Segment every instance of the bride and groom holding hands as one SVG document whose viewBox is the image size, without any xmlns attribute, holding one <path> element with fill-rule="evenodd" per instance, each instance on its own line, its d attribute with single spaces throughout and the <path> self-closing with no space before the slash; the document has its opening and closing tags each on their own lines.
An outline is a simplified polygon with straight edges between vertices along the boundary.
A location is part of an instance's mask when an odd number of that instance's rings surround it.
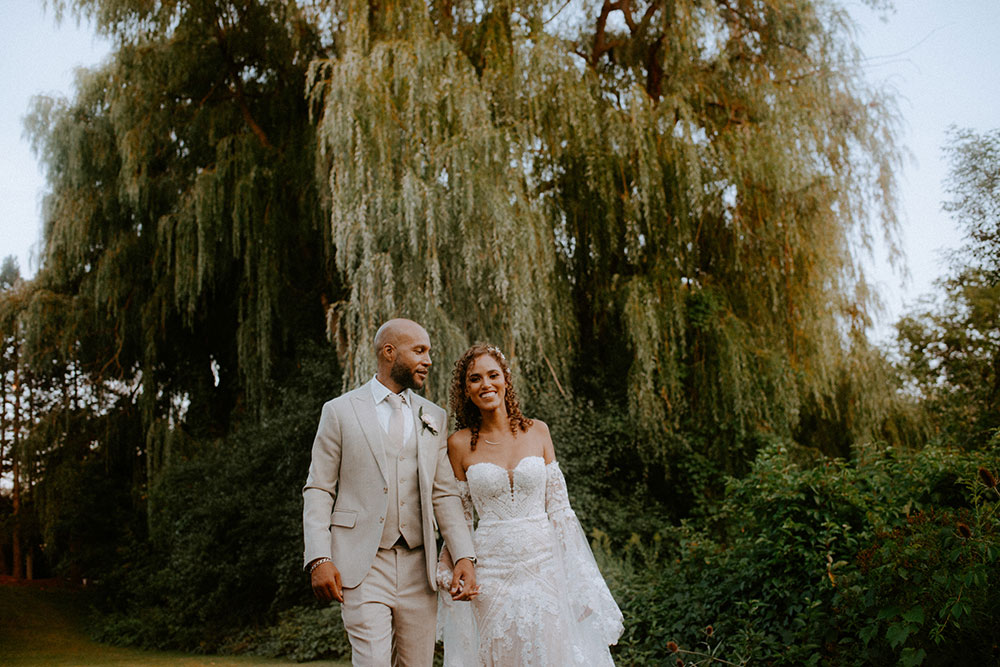
<svg viewBox="0 0 1000 667">
<path fill-rule="evenodd" d="M 474 344 L 455 364 L 449 402 L 459 430 L 447 437 L 446 411 L 414 392 L 423 387 L 431 363 L 429 334 L 418 324 L 402 318 L 383 323 L 374 339 L 378 373 L 369 382 L 324 404 L 312 451 L 312 460 L 303 493 L 304 559 L 316 597 L 324 601 L 338 600 L 351 645 L 353 665 L 431 665 L 438 628 L 444 639 L 446 666 L 613 665 L 609 649 L 622 633 L 622 616 L 596 566 L 587 540 L 573 512 L 546 425 L 521 414 L 506 358 L 496 346 Z M 445 547 L 438 555 L 435 530 L 444 537 Z M 473 512 L 480 518 L 473 532 Z"/>
</svg>

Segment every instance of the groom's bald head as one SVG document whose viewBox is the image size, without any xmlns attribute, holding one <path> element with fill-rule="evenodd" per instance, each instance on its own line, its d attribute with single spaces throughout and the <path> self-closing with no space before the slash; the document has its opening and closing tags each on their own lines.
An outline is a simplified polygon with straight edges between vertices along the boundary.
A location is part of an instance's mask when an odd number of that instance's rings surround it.
<svg viewBox="0 0 1000 667">
<path fill-rule="evenodd" d="M 409 319 L 397 318 L 385 322 L 377 331 L 374 342 L 374 346 L 378 367 L 378 378 L 384 385 L 397 392 L 405 388 L 418 389 L 422 387 L 426 379 L 428 370 L 431 365 L 429 336 L 421 325 Z"/>
<path fill-rule="evenodd" d="M 412 320 L 404 318 L 396 318 L 387 321 L 380 326 L 376 333 L 374 340 L 374 350 L 377 357 L 381 357 L 386 344 L 398 347 L 401 339 L 422 335 L 427 336 L 426 330 L 419 324 Z"/>
</svg>

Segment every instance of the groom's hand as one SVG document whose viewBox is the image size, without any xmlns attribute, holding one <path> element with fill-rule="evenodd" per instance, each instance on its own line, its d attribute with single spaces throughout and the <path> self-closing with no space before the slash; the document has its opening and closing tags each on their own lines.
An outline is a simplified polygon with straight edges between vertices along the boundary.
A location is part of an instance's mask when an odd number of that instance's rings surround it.
<svg viewBox="0 0 1000 667">
<path fill-rule="evenodd" d="M 343 596 L 341 578 L 339 571 L 332 562 L 327 561 L 317 566 L 311 575 L 311 584 L 314 594 L 320 601 L 329 602 L 335 599 L 343 604 Z"/>
<path fill-rule="evenodd" d="M 475 570 L 472 561 L 467 558 L 462 558 L 454 566 L 452 582 L 450 592 L 453 600 L 458 601 L 468 601 L 473 599 L 479 592 L 475 578 Z"/>
</svg>

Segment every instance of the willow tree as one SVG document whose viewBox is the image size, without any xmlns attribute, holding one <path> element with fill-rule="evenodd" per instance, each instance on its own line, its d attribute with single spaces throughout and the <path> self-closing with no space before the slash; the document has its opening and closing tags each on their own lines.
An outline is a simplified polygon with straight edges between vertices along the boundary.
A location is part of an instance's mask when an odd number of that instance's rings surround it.
<svg viewBox="0 0 1000 667">
<path fill-rule="evenodd" d="M 335 289 L 325 267 L 330 245 L 320 230 L 320 198 L 314 185 L 314 134 L 303 93 L 307 63 L 325 49 L 315 9 L 286 2 L 128 2 L 113 0 L 82 0 L 56 8 L 89 17 L 114 48 L 105 64 L 80 74 L 73 100 L 39 99 L 28 124 L 36 149 L 47 169 L 51 193 L 45 201 L 43 251 L 37 280 L 40 305 L 32 326 L 43 327 L 62 312 L 66 319 L 58 334 L 77 349 L 83 371 L 101 378 L 114 378 L 135 389 L 145 425 L 150 474 L 161 466 L 178 423 L 188 435 L 213 437 L 225 432 L 232 413 L 255 412 L 267 398 L 265 388 L 298 337 L 322 337 L 322 292 Z"/>
<path fill-rule="evenodd" d="M 555 238 L 545 200 L 537 196 L 532 181 L 531 153 L 520 144 L 516 125 L 496 121 L 496 100 L 456 40 L 437 30 L 422 3 L 399 3 L 371 13 L 362 5 L 348 4 L 342 11 L 343 56 L 313 64 L 312 95 L 323 103 L 319 134 L 328 167 L 332 206 L 332 237 L 338 265 L 350 290 L 348 298 L 332 307 L 331 324 L 346 358 L 345 385 L 355 384 L 372 373 L 371 341 L 381 320 L 401 314 L 422 321 L 432 333 L 440 363 L 432 370 L 431 391 L 440 400 L 447 395 L 448 366 L 472 339 L 496 341 L 527 370 L 559 382 L 576 338 L 563 280 L 556 274 Z M 484 30 L 506 30 L 503 19 L 484 23 Z M 495 46 L 510 49 L 505 37 Z"/>
<path fill-rule="evenodd" d="M 636 424 L 656 436 L 648 454 L 656 460 L 670 451 L 665 434 L 694 429 L 733 441 L 760 430 L 791 434 L 803 410 L 832 410 L 839 377 L 850 364 L 850 332 L 864 329 L 870 303 L 858 260 L 874 233 L 894 234 L 893 169 L 897 160 L 891 102 L 865 83 L 847 15 L 839 5 L 824 0 L 548 2 L 356 2 L 343 3 L 335 18 L 344 35 L 340 56 L 314 63 L 311 94 L 323 101 L 319 135 L 328 160 L 335 256 L 352 292 L 332 322 L 356 378 L 368 369 L 363 352 L 379 319 L 393 313 L 410 312 L 433 326 L 449 357 L 467 339 L 484 337 L 513 346 L 523 366 L 559 371 L 571 363 L 576 386 L 625 395 Z"/>
</svg>

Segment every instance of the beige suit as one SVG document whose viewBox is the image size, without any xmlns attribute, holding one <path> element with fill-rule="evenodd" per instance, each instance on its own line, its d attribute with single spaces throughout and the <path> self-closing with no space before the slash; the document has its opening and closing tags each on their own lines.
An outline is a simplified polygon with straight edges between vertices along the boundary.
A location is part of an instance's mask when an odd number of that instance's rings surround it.
<svg viewBox="0 0 1000 667">
<path fill-rule="evenodd" d="M 344 621 L 351 638 L 355 664 L 388 665 L 385 641 L 391 642 L 393 654 L 403 663 L 423 665 L 427 637 L 420 638 L 423 647 L 411 652 L 402 644 L 400 623 L 418 623 L 420 632 L 429 636 L 430 652 L 433 648 L 437 555 L 435 529 L 439 528 L 451 552 L 458 558 L 474 556 L 474 550 L 459 498 L 458 487 L 447 456 L 446 413 L 442 408 L 410 391 L 410 410 L 415 434 L 419 498 L 399 498 L 407 502 L 419 502 L 424 548 L 380 549 L 389 502 L 389 485 L 395 483 L 386 458 L 387 438 L 378 420 L 371 388 L 368 384 L 325 403 L 313 447 L 308 479 L 303 489 L 304 563 L 328 556 L 340 571 L 344 592 Z M 379 627 L 374 630 L 375 639 L 365 638 L 373 626 L 384 626 L 384 618 L 371 618 L 372 603 L 380 614 L 385 607 L 392 630 Z M 397 599 L 402 593 L 419 598 L 415 607 Z M 436 435 L 420 420 L 420 413 L 432 423 Z"/>
</svg>

